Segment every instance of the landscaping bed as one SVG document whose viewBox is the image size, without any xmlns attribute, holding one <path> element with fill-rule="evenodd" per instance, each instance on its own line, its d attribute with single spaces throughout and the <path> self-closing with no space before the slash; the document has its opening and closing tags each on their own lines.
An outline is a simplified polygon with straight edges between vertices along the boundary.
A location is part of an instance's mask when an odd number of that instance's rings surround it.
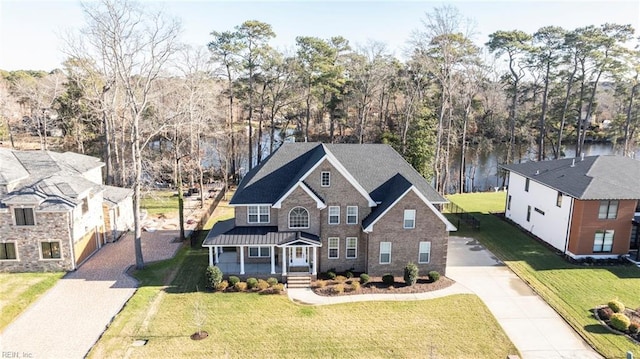
<svg viewBox="0 0 640 359">
<path fill-rule="evenodd" d="M 640 346 L 640 308 L 634 310 L 626 307 L 618 301 L 612 301 L 607 305 L 603 305 L 594 309 L 594 316 L 599 320 L 602 325 L 606 327 L 612 332 L 620 335 L 624 335 Z"/>
<path fill-rule="evenodd" d="M 363 294 L 407 294 L 428 292 L 446 288 L 453 284 L 454 281 L 443 276 L 436 272 L 430 272 L 430 275 L 419 277 L 416 270 L 413 285 L 407 284 L 404 277 L 394 277 L 390 274 L 380 277 L 372 277 L 366 274 L 354 277 L 349 272 L 344 275 L 336 275 L 332 272 L 322 273 L 320 277 L 312 283 L 312 289 L 316 294 L 324 296 L 354 295 Z"/>
</svg>

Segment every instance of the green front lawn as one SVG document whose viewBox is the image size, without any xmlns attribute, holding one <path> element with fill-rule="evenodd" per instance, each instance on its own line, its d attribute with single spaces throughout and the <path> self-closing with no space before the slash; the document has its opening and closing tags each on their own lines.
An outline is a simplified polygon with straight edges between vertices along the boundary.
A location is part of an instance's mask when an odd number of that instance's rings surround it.
<svg viewBox="0 0 640 359">
<path fill-rule="evenodd" d="M 177 215 L 178 207 L 178 200 L 177 191 L 167 190 L 155 190 L 143 194 L 141 201 L 141 208 L 145 209 L 149 215 L 169 214 L 174 213 Z"/>
<path fill-rule="evenodd" d="M 150 265 L 144 270 L 136 273 L 142 285 L 91 351 L 90 357 L 183 357 L 190 358 L 213 357 L 243 358 L 247 357 L 298 358 L 320 357 L 361 358 L 415 358 L 419 357 L 464 358 L 502 358 L 518 352 L 483 303 L 475 295 L 459 295 L 425 301 L 393 302 L 366 302 L 314 307 L 295 304 L 284 295 L 261 295 L 254 293 L 209 293 L 204 291 L 204 273 L 208 259 L 206 250 L 183 248 L 175 259 Z M 189 338 L 197 329 L 195 317 L 203 312 L 195 309 L 199 305 L 207 318 L 202 329 L 209 333 L 209 338 L 195 342 Z M 227 219 L 233 212 L 223 201 L 214 214 L 217 219 Z M 133 347 L 133 341 L 146 338 L 148 342 L 145 346 Z"/>
<path fill-rule="evenodd" d="M 547 248 L 508 223 L 489 213 L 494 212 L 503 212 L 506 192 L 497 193 L 479 193 L 448 196 L 448 199 L 470 212 L 474 212 L 481 222 L 479 230 L 469 230 L 462 225 L 457 235 L 474 237 L 500 258 L 519 276 L 527 282 L 597 350 L 607 358 L 625 358 L 627 350 L 633 352 L 636 356 L 640 356 L 640 346 L 632 343 L 623 336 L 612 334 L 601 327 L 589 311 L 599 304 L 605 304 L 610 300 L 616 298 L 628 306 L 634 308 L 640 307 L 640 268 L 631 265 L 622 266 L 584 267 L 570 264 Z"/>
<path fill-rule="evenodd" d="M 0 317 L 0 332 L 7 326 L 31 304 L 55 284 L 65 273 L 58 272 L 56 273 L 4 273 L 0 274 L 0 313 L 3 313 Z"/>
</svg>

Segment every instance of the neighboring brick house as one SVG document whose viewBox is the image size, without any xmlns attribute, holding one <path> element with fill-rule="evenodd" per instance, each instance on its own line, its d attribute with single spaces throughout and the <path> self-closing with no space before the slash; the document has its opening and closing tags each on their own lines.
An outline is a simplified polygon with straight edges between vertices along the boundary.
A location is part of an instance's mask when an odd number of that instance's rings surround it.
<svg viewBox="0 0 640 359">
<path fill-rule="evenodd" d="M 415 262 L 425 275 L 430 269 L 445 273 L 447 250 L 448 232 L 456 229 L 434 206 L 447 202 L 389 145 L 375 144 L 357 145 L 351 144 L 286 143 L 245 176 L 230 202 L 235 210 L 235 219 L 216 224 L 202 245 L 209 248 L 210 264 L 217 264 L 221 249 L 235 251 L 240 265 L 239 273 L 244 274 L 245 263 L 270 263 L 270 273 L 275 274 L 277 265 L 282 273 L 306 271 L 313 275 L 330 270 L 364 272 L 374 275 L 390 273 L 400 277 L 407 262 Z"/>
<path fill-rule="evenodd" d="M 68 152 L 62 153 L 47 151 L 22 151 L 0 148 L 0 272 L 70 271 L 75 269 L 106 242 L 114 240 L 113 232 L 105 235 L 106 230 L 124 230 L 133 222 L 131 190 L 102 185 L 102 163 L 97 158 Z M 111 220 L 105 227 L 105 213 L 111 213 Z"/>
<path fill-rule="evenodd" d="M 639 247 L 636 234 L 632 234 L 632 223 L 640 194 L 640 187 L 637 182 L 640 177 L 640 161 L 620 156 L 591 156 L 585 157 L 506 165 L 501 166 L 510 173 L 506 205 L 505 216 L 526 230 L 568 256 L 577 259 L 588 257 L 599 258 L 614 258 L 629 253 L 630 249 Z"/>
</svg>

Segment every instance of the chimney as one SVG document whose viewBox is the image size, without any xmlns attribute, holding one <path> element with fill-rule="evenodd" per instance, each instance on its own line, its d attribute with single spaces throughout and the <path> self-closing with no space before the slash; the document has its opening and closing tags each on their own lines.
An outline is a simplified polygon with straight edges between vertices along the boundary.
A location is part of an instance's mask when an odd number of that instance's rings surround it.
<svg viewBox="0 0 640 359">
<path fill-rule="evenodd" d="M 581 152 L 581 161 L 584 161 L 584 157 L 585 157 L 583 152 L 582 154 Z"/>
<path fill-rule="evenodd" d="M 571 167 L 575 167 L 575 157 L 573 160 L 572 158 L 572 162 Z"/>
</svg>

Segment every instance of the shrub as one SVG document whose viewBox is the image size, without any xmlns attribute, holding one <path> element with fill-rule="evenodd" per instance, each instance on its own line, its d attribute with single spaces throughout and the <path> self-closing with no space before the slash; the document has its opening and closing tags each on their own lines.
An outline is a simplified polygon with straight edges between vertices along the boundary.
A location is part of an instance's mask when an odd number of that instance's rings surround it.
<svg viewBox="0 0 640 359">
<path fill-rule="evenodd" d="M 215 289 L 222 281 L 223 277 L 223 274 L 219 267 L 215 266 L 208 266 L 206 270 L 206 279 L 207 287 L 211 289 Z"/>
<path fill-rule="evenodd" d="M 614 328 L 618 330 L 623 332 L 627 331 L 631 323 L 630 320 L 625 314 L 621 313 L 614 313 L 611 317 L 610 321 L 610 325 Z"/>
<path fill-rule="evenodd" d="M 346 277 L 349 278 L 349 279 L 354 277 L 353 273 L 351 271 L 347 271 L 345 274 Z"/>
<path fill-rule="evenodd" d="M 609 307 L 603 307 L 605 308 L 601 308 L 598 310 L 598 314 L 601 320 L 609 320 L 614 313 Z"/>
<path fill-rule="evenodd" d="M 279 294 L 283 292 L 284 290 L 284 284 L 280 283 L 276 283 L 276 284 L 272 286 L 272 291 L 273 289 L 274 294 Z"/>
<path fill-rule="evenodd" d="M 251 277 L 246 280 L 247 288 L 251 290 L 257 287 L 258 283 L 258 280 L 255 278 Z"/>
<path fill-rule="evenodd" d="M 620 313 L 624 312 L 625 308 L 624 304 L 623 304 L 618 300 L 612 300 L 608 302 L 608 307 L 612 309 L 614 313 Z"/>
<path fill-rule="evenodd" d="M 363 272 L 360 276 L 360 280 L 361 284 L 365 284 L 369 282 L 370 280 L 370 276 L 368 274 L 364 273 Z"/>
<path fill-rule="evenodd" d="M 267 282 L 270 287 L 272 287 L 277 284 L 278 284 L 278 280 L 276 279 L 277 278 L 271 277 L 267 279 Z"/>
<path fill-rule="evenodd" d="M 412 262 L 410 262 L 405 266 L 404 271 L 404 280 L 407 285 L 412 286 L 416 283 L 418 278 L 419 272 L 419 268 Z"/>
<path fill-rule="evenodd" d="M 351 285 L 351 289 L 354 291 L 356 291 L 360 290 L 360 282 L 356 281 L 352 281 Z"/>
<path fill-rule="evenodd" d="M 428 273 L 429 279 L 430 277 L 431 282 L 435 282 L 439 280 L 440 278 L 440 273 L 436 271 L 431 271 Z"/>
<path fill-rule="evenodd" d="M 336 274 L 335 271 L 331 271 L 331 270 L 327 272 L 327 278 L 331 279 L 332 280 L 336 278 Z"/>
<path fill-rule="evenodd" d="M 270 287 L 269 283 L 266 283 L 268 282 L 262 279 L 259 279 L 257 282 L 257 289 L 261 291 L 266 289 Z"/>
<path fill-rule="evenodd" d="M 229 285 L 228 281 L 224 280 L 218 284 L 215 289 L 217 290 L 215 291 L 221 291 L 221 292 L 226 290 Z"/>
<path fill-rule="evenodd" d="M 343 293 L 345 288 L 344 284 L 340 283 L 341 284 L 337 284 L 332 288 L 333 292 L 338 294 Z"/>
<path fill-rule="evenodd" d="M 230 276 L 228 280 L 231 287 L 235 286 L 238 283 L 240 282 L 240 278 L 236 276 Z"/>
<path fill-rule="evenodd" d="M 338 276 L 336 276 L 335 279 L 338 283 L 343 283 L 348 279 L 344 276 L 340 275 Z"/>
<path fill-rule="evenodd" d="M 239 282 L 234 285 L 234 289 L 239 292 L 244 292 L 247 288 L 247 283 L 243 282 Z"/>
<path fill-rule="evenodd" d="M 395 279 L 393 275 L 391 274 L 386 274 L 382 276 L 382 280 L 384 284 L 389 285 L 393 285 L 395 281 Z"/>
<path fill-rule="evenodd" d="M 315 283 L 316 287 L 320 288 L 324 288 L 327 284 L 328 283 L 324 280 L 317 280 Z"/>
<path fill-rule="evenodd" d="M 639 333 L 640 331 L 640 322 L 634 321 L 632 322 L 631 322 L 628 328 L 629 332 L 633 334 Z"/>
</svg>

